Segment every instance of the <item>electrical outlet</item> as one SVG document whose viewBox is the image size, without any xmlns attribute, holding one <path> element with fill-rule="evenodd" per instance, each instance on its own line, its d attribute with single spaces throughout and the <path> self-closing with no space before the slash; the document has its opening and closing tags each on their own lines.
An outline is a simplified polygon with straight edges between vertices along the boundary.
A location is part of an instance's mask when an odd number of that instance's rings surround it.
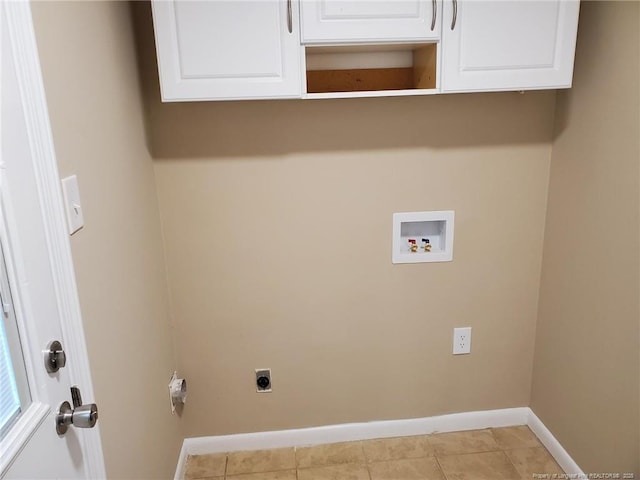
<svg viewBox="0 0 640 480">
<path fill-rule="evenodd" d="M 257 392 L 262 393 L 272 392 L 271 375 L 271 369 L 255 369 L 256 380 L 256 384 Z"/>
<path fill-rule="evenodd" d="M 471 337 L 472 327 L 461 327 L 459 328 L 454 328 L 453 339 L 453 355 L 465 354 L 469 354 L 471 350 Z"/>
</svg>

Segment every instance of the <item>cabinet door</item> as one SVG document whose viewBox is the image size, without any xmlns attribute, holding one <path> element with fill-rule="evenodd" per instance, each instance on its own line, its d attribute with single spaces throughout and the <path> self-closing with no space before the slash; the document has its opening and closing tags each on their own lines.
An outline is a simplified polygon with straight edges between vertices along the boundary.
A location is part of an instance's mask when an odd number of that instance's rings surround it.
<svg viewBox="0 0 640 480">
<path fill-rule="evenodd" d="M 216 100 L 300 97 L 302 92 L 301 66 L 302 52 L 299 40 L 298 4 L 292 0 L 210 0 L 204 1 L 168 0 L 154 0 L 152 5 L 162 96 L 163 101 L 198 100 Z"/>
<path fill-rule="evenodd" d="M 578 0 L 444 0 L 444 6 L 441 73 L 441 86 L 443 92 L 469 91 L 517 90 L 571 87 L 578 18 L 579 4 Z"/>
<path fill-rule="evenodd" d="M 338 43 L 403 41 L 440 39 L 441 0 L 301 0 L 302 43 Z"/>
</svg>

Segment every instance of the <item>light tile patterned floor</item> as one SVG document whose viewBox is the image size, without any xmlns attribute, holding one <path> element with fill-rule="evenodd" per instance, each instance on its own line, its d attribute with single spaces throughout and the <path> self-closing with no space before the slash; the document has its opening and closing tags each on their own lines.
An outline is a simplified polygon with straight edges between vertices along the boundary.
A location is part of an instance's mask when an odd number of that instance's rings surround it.
<svg viewBox="0 0 640 480">
<path fill-rule="evenodd" d="M 232 480 L 501 480 L 521 480 L 533 478 L 533 474 L 543 474 L 564 473 L 527 426 L 512 427 L 362 441 L 303 447 L 190 456 L 187 460 L 185 479 Z"/>
</svg>

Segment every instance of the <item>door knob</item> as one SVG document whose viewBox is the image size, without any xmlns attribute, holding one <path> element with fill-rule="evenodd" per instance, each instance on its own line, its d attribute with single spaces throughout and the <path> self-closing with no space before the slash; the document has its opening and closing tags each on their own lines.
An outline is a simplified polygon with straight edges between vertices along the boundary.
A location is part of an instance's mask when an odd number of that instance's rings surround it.
<svg viewBox="0 0 640 480">
<path fill-rule="evenodd" d="M 61 404 L 56 415 L 56 430 L 59 435 L 65 435 L 69 425 L 73 425 L 79 428 L 91 428 L 95 426 L 98 418 L 98 409 L 95 403 L 83 405 L 79 388 L 73 385 L 71 392 L 73 407 L 66 401 Z"/>
</svg>

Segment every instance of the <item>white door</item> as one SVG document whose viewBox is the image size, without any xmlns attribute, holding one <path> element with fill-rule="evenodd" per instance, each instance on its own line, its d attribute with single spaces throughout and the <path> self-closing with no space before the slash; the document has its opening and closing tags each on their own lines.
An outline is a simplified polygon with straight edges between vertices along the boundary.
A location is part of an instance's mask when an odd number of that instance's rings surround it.
<svg viewBox="0 0 640 480">
<path fill-rule="evenodd" d="M 508 90 L 522 90 L 544 88 L 566 88 L 571 87 L 577 29 L 579 4 L 578 0 L 444 0 L 444 12 L 442 37 L 441 82 L 442 92 Z"/>
<path fill-rule="evenodd" d="M 1 55 L 0 216 L 0 294 L 2 298 L 0 329 L 0 477 L 13 479 L 58 478 L 105 478 L 98 428 L 80 429 L 71 425 L 65 434 L 57 432 L 56 413 L 63 401 L 71 401 L 71 385 L 78 384 L 86 403 L 94 401 L 71 262 L 68 234 L 62 208 L 62 202 L 29 6 L 26 1 L 0 2 Z M 66 365 L 56 370 L 45 366 L 47 345 L 53 340 L 60 341 L 66 354 Z M 73 418 L 76 424 L 82 422 L 78 408 Z M 57 354 L 55 368 L 62 364 L 62 354 Z"/>
<path fill-rule="evenodd" d="M 163 101 L 256 99 L 267 98 L 299 98 L 302 94 L 302 58 L 303 52 L 300 42 L 297 1 L 291 0 L 154 0 L 152 6 L 161 89 Z"/>
<path fill-rule="evenodd" d="M 308 44 L 319 43 L 362 42 L 419 41 L 440 39 L 441 17 L 441 0 L 301 0 L 302 42 Z"/>
</svg>

